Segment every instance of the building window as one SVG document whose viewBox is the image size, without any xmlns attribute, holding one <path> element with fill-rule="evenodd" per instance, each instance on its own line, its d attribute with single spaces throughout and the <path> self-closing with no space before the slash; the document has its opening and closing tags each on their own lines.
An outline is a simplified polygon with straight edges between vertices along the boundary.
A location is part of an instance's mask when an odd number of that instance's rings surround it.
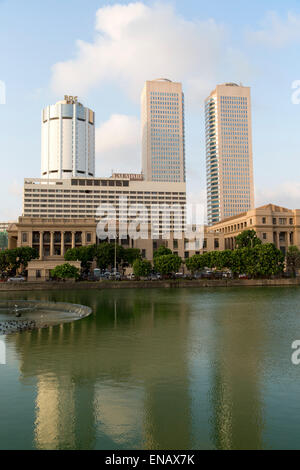
<svg viewBox="0 0 300 470">
<path fill-rule="evenodd" d="M 263 239 L 266 240 L 267 238 L 267 234 L 265 233 L 263 233 Z"/>
<path fill-rule="evenodd" d="M 293 225 L 293 218 L 290 218 L 289 220 L 289 224 L 292 225 Z"/>
<path fill-rule="evenodd" d="M 262 219 L 262 223 L 265 224 L 266 224 L 266 219 L 264 216 Z"/>
<path fill-rule="evenodd" d="M 142 258 L 146 258 L 146 250 L 144 249 L 142 249 Z"/>
<path fill-rule="evenodd" d="M 189 258 L 189 253 L 187 250 L 184 254 L 185 259 Z"/>
<path fill-rule="evenodd" d="M 91 242 L 92 237 L 91 233 L 87 233 L 86 236 L 86 242 L 89 243 Z"/>
<path fill-rule="evenodd" d="M 22 233 L 22 241 L 23 243 L 27 243 L 28 239 L 28 234 L 26 233 Z"/>
<path fill-rule="evenodd" d="M 203 249 L 206 249 L 207 247 L 207 239 L 204 239 L 203 242 Z"/>
<path fill-rule="evenodd" d="M 215 239 L 214 242 L 214 249 L 218 249 L 219 247 L 219 239 Z"/>
<path fill-rule="evenodd" d="M 36 279 L 40 279 L 41 277 L 41 271 L 40 270 L 36 270 Z"/>
<path fill-rule="evenodd" d="M 277 223 L 277 219 L 275 218 L 273 218 L 273 225 L 276 225 Z"/>
<path fill-rule="evenodd" d="M 173 243 L 173 249 L 178 249 L 178 240 L 174 240 Z"/>
</svg>

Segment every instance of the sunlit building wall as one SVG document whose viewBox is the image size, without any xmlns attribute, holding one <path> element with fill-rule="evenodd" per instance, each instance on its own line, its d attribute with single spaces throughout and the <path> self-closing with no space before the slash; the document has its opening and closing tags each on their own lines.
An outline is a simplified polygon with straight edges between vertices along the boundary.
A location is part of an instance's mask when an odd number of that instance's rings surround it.
<svg viewBox="0 0 300 470">
<path fill-rule="evenodd" d="M 184 96 L 181 83 L 176 83 L 166 79 L 159 79 L 146 82 L 143 90 L 141 99 L 142 139 L 142 168 L 145 180 L 151 181 L 170 182 L 185 182 L 185 146 L 184 123 Z"/>
<path fill-rule="evenodd" d="M 55 178 L 60 179 L 70 178 L 78 176 L 91 177 L 95 176 L 95 117 L 94 112 L 87 108 L 77 101 L 77 97 L 73 97 L 65 96 L 64 100 L 60 101 L 54 105 L 47 106 L 42 112 L 42 143 L 41 174 L 42 178 Z"/>
<path fill-rule="evenodd" d="M 252 153 L 251 95 L 250 97 L 250 88 L 232 83 L 218 85 L 205 102 L 206 148 L 207 192 L 207 213 L 209 226 L 223 219 L 254 208 L 253 158 Z"/>
</svg>

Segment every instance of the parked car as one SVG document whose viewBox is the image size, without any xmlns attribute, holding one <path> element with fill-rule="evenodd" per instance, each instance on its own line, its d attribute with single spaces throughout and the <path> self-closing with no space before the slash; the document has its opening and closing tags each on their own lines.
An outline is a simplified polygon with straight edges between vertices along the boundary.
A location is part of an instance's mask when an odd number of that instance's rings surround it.
<svg viewBox="0 0 300 470">
<path fill-rule="evenodd" d="M 120 281 L 121 279 L 121 274 L 118 272 L 112 272 L 111 274 L 110 272 L 109 279 L 110 280 L 116 280 Z"/>
<path fill-rule="evenodd" d="M 102 273 L 101 276 L 102 279 L 109 279 L 111 274 L 111 272 L 107 271 L 106 271 Z"/>
<path fill-rule="evenodd" d="M 177 272 L 177 274 L 176 272 L 174 276 L 175 278 L 176 279 L 183 279 L 185 277 L 183 273 L 181 272 Z"/>
<path fill-rule="evenodd" d="M 239 277 L 239 279 L 248 279 L 248 276 L 245 274 L 240 274 Z"/>
<path fill-rule="evenodd" d="M 133 273 L 131 273 L 127 275 L 127 279 L 130 280 L 135 280 L 135 274 Z"/>
<path fill-rule="evenodd" d="M 153 273 L 152 273 L 148 276 L 148 280 L 151 281 L 156 281 L 161 279 L 159 278 L 161 278 L 159 274 Z"/>
<path fill-rule="evenodd" d="M 24 277 L 20 276 L 16 276 L 14 277 L 8 278 L 7 282 L 24 282 L 26 279 Z"/>
</svg>

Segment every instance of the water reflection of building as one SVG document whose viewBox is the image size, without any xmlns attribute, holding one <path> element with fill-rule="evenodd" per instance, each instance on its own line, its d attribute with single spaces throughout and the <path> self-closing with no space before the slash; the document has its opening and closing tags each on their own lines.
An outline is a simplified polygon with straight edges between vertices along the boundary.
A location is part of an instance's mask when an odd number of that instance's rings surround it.
<svg viewBox="0 0 300 470">
<path fill-rule="evenodd" d="M 190 419 L 187 357 L 185 353 L 187 338 L 187 312 L 184 303 L 174 303 L 172 313 L 168 302 L 158 308 L 153 299 L 144 297 L 140 292 L 131 297 L 126 297 L 116 304 L 111 295 L 101 299 L 101 314 L 80 322 L 46 330 L 35 331 L 11 337 L 9 341 L 15 341 L 20 360 L 21 381 L 37 378 L 35 413 L 35 446 L 41 449 L 74 448 L 123 448 L 134 443 L 139 448 L 188 448 L 190 436 Z M 145 364 L 152 364 L 146 371 Z"/>
<path fill-rule="evenodd" d="M 262 398 L 260 394 L 260 372 L 262 364 L 262 344 L 264 340 L 264 334 L 263 325 L 258 320 L 260 316 L 251 313 L 251 309 L 247 308 L 244 314 L 240 313 L 241 303 L 231 304 L 228 311 L 225 304 L 222 309 L 222 313 L 215 315 L 218 324 L 216 328 L 218 334 L 215 339 L 213 372 L 214 370 L 213 385 L 211 389 L 211 401 L 213 412 L 213 441 L 218 449 L 262 449 L 263 411 Z"/>
</svg>

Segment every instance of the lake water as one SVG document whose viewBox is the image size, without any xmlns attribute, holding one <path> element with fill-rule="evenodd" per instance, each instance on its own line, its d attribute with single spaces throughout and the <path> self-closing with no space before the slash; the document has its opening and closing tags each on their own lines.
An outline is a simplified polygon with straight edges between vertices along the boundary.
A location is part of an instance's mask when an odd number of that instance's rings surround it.
<svg viewBox="0 0 300 470">
<path fill-rule="evenodd" d="M 1 294 L 0 299 L 30 299 L 71 302 L 91 306 L 94 314 L 83 320 L 48 329 L 15 334 L 0 338 L 6 345 L 7 365 L 0 365 L 0 449 L 232 449 L 300 449 L 300 367 L 291 364 L 292 342 L 300 337 L 300 288 L 151 289 L 141 290 L 134 289 L 17 293 Z"/>
</svg>

